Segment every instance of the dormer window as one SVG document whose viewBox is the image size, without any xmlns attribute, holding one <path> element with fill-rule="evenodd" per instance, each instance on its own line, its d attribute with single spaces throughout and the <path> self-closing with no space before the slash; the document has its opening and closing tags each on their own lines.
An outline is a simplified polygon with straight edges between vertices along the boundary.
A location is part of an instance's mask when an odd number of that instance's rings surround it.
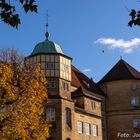
<svg viewBox="0 0 140 140">
<path fill-rule="evenodd" d="M 91 101 L 91 108 L 94 109 L 96 108 L 96 102 L 95 101 Z"/>
<path fill-rule="evenodd" d="M 69 89 L 69 84 L 65 82 L 62 82 L 62 87 L 64 91 L 68 91 Z"/>
</svg>

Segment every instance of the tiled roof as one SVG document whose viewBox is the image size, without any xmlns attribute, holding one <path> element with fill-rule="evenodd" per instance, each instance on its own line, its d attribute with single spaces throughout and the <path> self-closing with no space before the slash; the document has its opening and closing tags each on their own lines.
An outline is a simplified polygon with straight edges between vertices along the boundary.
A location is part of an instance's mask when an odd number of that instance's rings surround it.
<svg viewBox="0 0 140 140">
<path fill-rule="evenodd" d="M 104 94 L 101 90 L 93 80 L 89 78 L 81 72 L 75 67 L 72 65 L 72 78 L 71 85 L 78 88 L 81 87 L 84 89 L 86 89 L 88 91 L 93 92 L 97 94 L 104 95 Z"/>
<path fill-rule="evenodd" d="M 79 97 L 84 95 L 83 92 L 81 85 L 80 87 L 79 87 L 74 91 L 72 92 L 71 96 L 72 98 Z"/>
<path fill-rule="evenodd" d="M 55 53 L 64 54 L 62 50 L 61 51 L 61 47 L 57 44 L 53 42 L 48 40 L 47 38 L 46 40 L 37 44 L 33 50 L 32 54 L 30 55 L 32 56 L 38 54 L 44 53 L 49 54 L 47 53 L 52 53 L 57 54 Z"/>
<path fill-rule="evenodd" d="M 140 72 L 135 69 L 126 62 L 124 60 L 120 59 L 116 65 L 99 81 L 99 84 L 105 82 L 120 80 L 124 80 L 135 79 L 140 79 Z"/>
<path fill-rule="evenodd" d="M 83 96 L 96 99 L 96 100 L 101 101 L 101 99 L 100 98 L 95 96 L 95 94 L 99 94 L 97 93 L 93 94 L 95 93 L 88 90 L 83 87 L 80 86 L 80 87 L 76 89 L 76 90 L 71 93 L 71 97 L 74 98 L 80 97 Z"/>
</svg>

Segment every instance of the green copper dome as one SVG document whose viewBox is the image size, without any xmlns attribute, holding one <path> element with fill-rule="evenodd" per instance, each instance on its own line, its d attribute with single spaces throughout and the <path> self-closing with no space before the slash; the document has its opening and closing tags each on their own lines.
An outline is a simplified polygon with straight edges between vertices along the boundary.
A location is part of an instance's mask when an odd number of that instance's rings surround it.
<svg viewBox="0 0 140 140">
<path fill-rule="evenodd" d="M 51 41 L 49 41 L 48 37 L 49 39 L 49 34 L 47 31 L 46 36 L 46 40 L 37 44 L 34 49 L 32 53 L 30 54 L 33 55 L 44 53 L 55 53 L 64 54 L 60 46 L 57 44 Z"/>
</svg>

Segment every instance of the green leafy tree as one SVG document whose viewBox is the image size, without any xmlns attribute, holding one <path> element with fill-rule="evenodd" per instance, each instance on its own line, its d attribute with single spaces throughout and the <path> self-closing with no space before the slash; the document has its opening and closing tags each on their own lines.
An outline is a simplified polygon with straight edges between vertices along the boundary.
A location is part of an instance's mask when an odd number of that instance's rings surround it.
<svg viewBox="0 0 140 140">
<path fill-rule="evenodd" d="M 10 26 L 18 28 L 18 26 L 21 22 L 20 21 L 20 17 L 16 10 L 16 7 L 10 3 L 12 2 L 10 1 L 14 1 L 12 0 L 0 0 L 0 18 L 3 19 L 1 20 L 7 24 L 12 25 Z M 34 3 L 37 1 L 33 0 L 16 0 L 16 2 L 18 2 L 26 13 L 30 12 L 28 11 L 35 12 L 37 13 L 37 5 Z"/>
</svg>

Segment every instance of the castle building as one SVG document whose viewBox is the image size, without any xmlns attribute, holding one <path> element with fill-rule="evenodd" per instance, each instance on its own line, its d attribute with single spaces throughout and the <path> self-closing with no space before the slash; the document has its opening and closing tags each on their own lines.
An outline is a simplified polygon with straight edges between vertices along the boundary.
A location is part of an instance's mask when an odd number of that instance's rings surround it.
<svg viewBox="0 0 140 140">
<path fill-rule="evenodd" d="M 120 59 L 118 63 L 96 84 L 92 79 L 89 78 L 74 66 L 72 64 L 72 58 L 64 54 L 60 46 L 49 39 L 49 34 L 47 31 L 45 41 L 38 43 L 33 50 L 31 54 L 27 57 L 30 64 L 40 64 L 42 72 L 44 73 L 48 81 L 46 87 L 48 91 L 48 100 L 46 108 L 46 117 L 52 125 L 50 129 L 50 138 L 47 140 L 114 140 L 123 140 L 127 137 L 127 140 L 140 140 L 140 78 L 140 73 L 126 62 L 124 60 Z M 137 137 L 133 137 L 134 134 L 137 134 Z"/>
<path fill-rule="evenodd" d="M 33 65 L 36 64 L 40 64 L 42 72 L 44 73 L 48 81 L 47 85 L 48 95 L 48 101 L 46 109 L 46 116 L 52 125 L 50 132 L 50 140 L 79 140 L 77 139 L 84 140 L 103 140 L 103 133 L 102 129 L 103 125 L 103 119 L 105 112 L 103 108 L 104 104 L 105 98 L 104 94 L 97 84 L 95 84 L 93 80 L 89 78 L 72 65 L 72 58 L 64 54 L 60 46 L 57 44 L 49 40 L 49 34 L 47 31 L 46 36 L 46 40 L 37 44 L 28 58 L 29 63 Z"/>
<path fill-rule="evenodd" d="M 140 140 L 140 72 L 135 69 L 126 62 L 124 60 L 120 59 L 120 60 L 98 83 L 103 91 L 107 96 L 106 97 L 106 111 L 107 131 L 107 139 L 110 140 L 125 140 L 123 139 L 132 140 Z"/>
</svg>

